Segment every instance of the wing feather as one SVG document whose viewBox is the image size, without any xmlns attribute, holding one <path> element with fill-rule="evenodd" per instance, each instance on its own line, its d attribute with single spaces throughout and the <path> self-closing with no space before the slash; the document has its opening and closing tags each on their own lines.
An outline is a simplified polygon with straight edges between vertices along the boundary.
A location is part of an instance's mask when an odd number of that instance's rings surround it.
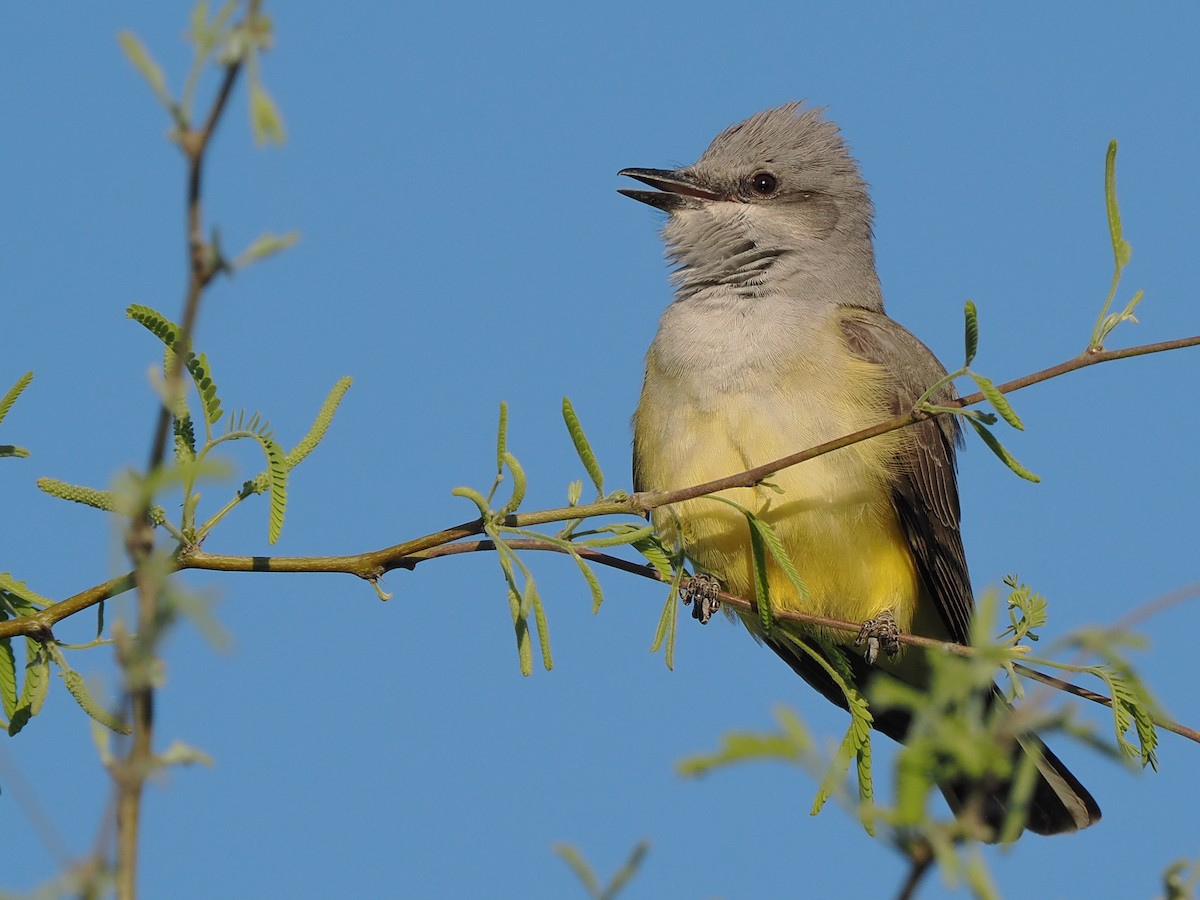
<svg viewBox="0 0 1200 900">
<path fill-rule="evenodd" d="M 973 596 L 960 530 L 960 510 L 956 473 L 956 448 L 961 442 L 961 430 L 955 418 L 945 416 L 909 427 L 910 439 L 904 443 L 893 487 L 893 500 L 922 580 L 952 640 L 969 644 Z M 864 310 L 847 310 L 840 322 L 849 349 L 862 360 L 879 365 L 888 373 L 889 406 L 896 416 L 910 411 L 924 392 L 947 373 L 923 342 L 885 315 Z M 932 399 L 943 402 L 955 397 L 952 387 L 946 385 Z"/>
</svg>

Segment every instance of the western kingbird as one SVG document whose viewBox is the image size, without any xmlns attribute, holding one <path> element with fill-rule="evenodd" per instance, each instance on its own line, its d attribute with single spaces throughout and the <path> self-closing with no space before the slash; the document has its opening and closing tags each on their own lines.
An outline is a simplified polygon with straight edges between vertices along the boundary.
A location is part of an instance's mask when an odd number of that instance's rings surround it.
<svg viewBox="0 0 1200 900">
<path fill-rule="evenodd" d="M 657 189 L 620 192 L 670 214 L 662 233 L 674 270 L 675 300 L 664 313 L 648 353 L 643 390 L 634 419 L 634 483 L 637 490 L 663 491 L 687 487 L 740 472 L 906 413 L 946 371 L 923 343 L 886 315 L 874 261 L 871 200 L 837 126 L 815 109 L 793 103 L 760 113 L 721 132 L 695 164 L 674 170 L 628 168 L 619 172 Z M 767 565 L 773 607 L 864 623 L 868 661 L 849 653 L 859 689 L 881 672 L 919 686 L 927 674 L 921 653 L 896 654 L 896 630 L 967 644 L 974 605 L 961 536 L 954 450 L 962 438 L 955 418 L 945 416 L 844 448 L 771 475 L 771 487 L 729 489 L 719 493 L 772 524 L 809 591 L 804 601 L 778 565 Z M 736 508 L 702 497 L 654 510 L 653 522 L 666 541 L 678 544 L 695 566 L 739 596 L 754 597 L 754 568 L 748 522 Z M 1037 774 L 1026 827 L 1044 835 L 1078 830 L 1098 821 L 1101 812 L 1090 794 L 1034 734 L 1016 738 L 1013 756 L 1034 755 Z M 994 836 L 1006 814 L 1010 784 L 957 778 L 940 785 L 956 814 L 973 802 Z M 776 633 L 764 633 L 755 615 L 741 615 L 748 628 L 827 698 L 845 707 L 843 694 L 823 668 Z M 877 730 L 903 741 L 910 715 L 890 709 L 874 716 Z M 829 630 L 824 637 L 848 645 L 855 636 Z M 943 402 L 955 395 L 948 386 L 932 399 Z M 1004 702 L 995 686 L 989 703 Z"/>
</svg>

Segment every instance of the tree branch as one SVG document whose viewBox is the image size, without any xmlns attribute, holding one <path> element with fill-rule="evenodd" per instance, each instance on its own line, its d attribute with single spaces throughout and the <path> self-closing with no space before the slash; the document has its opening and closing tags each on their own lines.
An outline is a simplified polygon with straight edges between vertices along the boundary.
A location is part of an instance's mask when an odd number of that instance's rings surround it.
<svg viewBox="0 0 1200 900">
<path fill-rule="evenodd" d="M 147 497 L 142 510 L 132 521 L 126 535 L 126 549 L 135 570 L 128 577 L 138 590 L 137 634 L 123 650 L 118 645 L 118 658 L 126 674 L 132 736 L 126 757 L 112 762 L 109 768 L 116 785 L 117 850 L 116 893 L 123 900 L 132 900 L 136 895 L 141 802 L 146 778 L 154 768 L 154 683 L 147 666 L 161 632 L 160 589 L 169 572 L 153 570 L 154 541 L 150 516 L 151 497 Z M 185 129 L 176 136 L 188 164 L 186 224 L 189 270 L 178 341 L 165 377 L 165 401 L 159 406 L 146 473 L 156 473 L 165 459 L 172 418 L 183 389 L 183 374 L 203 292 L 220 267 L 212 247 L 204 240 L 201 203 L 204 161 L 211 141 L 243 65 L 241 56 L 225 66 L 222 82 L 201 131 Z M 257 15 L 257 0 L 251 0 L 243 26 Z M 112 595 L 103 589 L 99 594 Z"/>
<path fill-rule="evenodd" d="M 385 548 L 350 555 L 303 557 L 244 556 L 206 553 L 195 545 L 180 547 L 166 574 L 185 569 L 243 572 L 313 572 L 350 574 L 373 582 L 394 569 L 410 569 L 429 559 L 495 549 L 490 540 L 465 541 L 484 532 L 484 520 L 476 519 Z M 913 412 L 734 475 L 679 490 L 637 493 L 622 499 L 607 499 L 591 504 L 512 514 L 503 519 L 504 526 L 525 527 L 606 515 L 645 515 L 652 509 L 734 487 L 753 487 L 774 473 L 844 447 L 945 413 Z M 131 589 L 136 583 L 135 573 L 128 573 L 78 593 L 35 614 L 0 622 L 0 637 L 28 636 L 41 640 L 53 639 L 52 628 L 57 622 Z M 1070 360 L 1000 385 L 1001 392 L 1010 393 L 1100 363 L 1200 345 L 1200 335 L 1115 350 L 1088 351 Z M 583 547 L 575 548 L 586 560 L 661 581 L 653 568 Z M 811 615 L 779 611 L 774 615 L 780 620 L 856 633 L 861 624 Z M 1029 677 L 1096 703 L 1111 705 L 1111 699 L 1017 664 Z M 968 656 L 972 648 L 902 633 L 902 643 Z M 524 538 L 507 541 L 513 549 L 564 551 L 550 543 Z M 1168 721 L 1155 721 L 1161 727 L 1200 743 L 1200 732 Z M 983 401 L 982 393 L 972 393 L 948 405 L 967 407 Z M 722 601 L 750 611 L 750 602 L 723 592 Z"/>
</svg>

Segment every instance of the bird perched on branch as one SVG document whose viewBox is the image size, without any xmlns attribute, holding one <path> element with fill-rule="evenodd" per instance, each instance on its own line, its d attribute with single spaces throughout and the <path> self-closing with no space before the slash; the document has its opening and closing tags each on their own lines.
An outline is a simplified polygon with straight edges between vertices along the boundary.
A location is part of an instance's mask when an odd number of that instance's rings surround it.
<svg viewBox="0 0 1200 900">
<path fill-rule="evenodd" d="M 886 315 L 874 260 L 871 204 L 865 183 L 836 125 L 815 109 L 794 103 L 759 113 L 719 134 L 695 164 L 672 170 L 628 167 L 620 172 L 653 188 L 620 191 L 669 214 L 662 235 L 675 268 L 675 300 L 664 313 L 646 359 L 644 386 L 634 420 L 635 489 L 662 491 L 692 486 L 752 468 L 907 413 L 946 372 L 924 343 Z M 954 452 L 960 437 L 955 417 L 942 416 L 834 451 L 770 476 L 770 484 L 719 492 L 772 526 L 808 592 L 804 597 L 780 566 L 768 558 L 765 570 L 773 608 L 861 622 L 866 656 L 848 646 L 856 687 L 863 692 L 874 677 L 896 678 L 919 687 L 929 681 L 923 652 L 899 652 L 899 631 L 968 644 L 974 604 L 961 536 Z M 749 520 L 739 509 L 706 496 L 654 510 L 653 521 L 663 539 L 679 546 L 702 574 L 743 598 L 756 596 Z M 1046 835 L 1083 829 L 1100 819 L 1100 808 L 1082 785 L 1034 734 L 1022 733 L 1013 742 L 1014 759 L 1031 754 L 1038 769 L 1027 818 L 1027 828 Z M 995 837 L 1010 804 L 1011 778 L 979 781 L 958 774 L 939 785 L 957 814 L 971 807 Z M 797 648 L 782 624 L 767 632 L 756 615 L 743 614 L 747 627 L 828 699 L 845 707 L 846 696 L 823 666 Z M 875 713 L 875 728 L 903 742 L 911 721 L 907 711 Z M 712 613 L 711 592 L 693 590 L 700 619 Z M 852 645 L 855 636 L 829 630 L 823 639 Z M 948 385 L 932 395 L 935 403 L 955 396 Z M 995 687 L 984 706 L 1005 702 Z"/>
</svg>

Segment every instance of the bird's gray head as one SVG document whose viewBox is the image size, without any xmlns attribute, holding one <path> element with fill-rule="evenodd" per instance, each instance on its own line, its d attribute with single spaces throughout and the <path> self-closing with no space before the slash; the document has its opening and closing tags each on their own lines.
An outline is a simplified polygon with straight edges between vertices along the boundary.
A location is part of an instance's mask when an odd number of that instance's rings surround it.
<svg viewBox="0 0 1200 900">
<path fill-rule="evenodd" d="M 679 265 L 675 275 L 680 300 L 711 290 L 753 297 L 769 291 L 799 289 L 815 300 L 882 310 L 882 302 L 874 266 L 871 229 L 872 209 L 866 186 L 836 124 L 824 118 L 821 110 L 793 102 L 757 114 L 719 134 L 695 164 L 674 170 L 627 168 L 620 172 L 659 190 L 620 190 L 622 194 L 670 213 L 663 235 L 670 257 Z"/>
</svg>

